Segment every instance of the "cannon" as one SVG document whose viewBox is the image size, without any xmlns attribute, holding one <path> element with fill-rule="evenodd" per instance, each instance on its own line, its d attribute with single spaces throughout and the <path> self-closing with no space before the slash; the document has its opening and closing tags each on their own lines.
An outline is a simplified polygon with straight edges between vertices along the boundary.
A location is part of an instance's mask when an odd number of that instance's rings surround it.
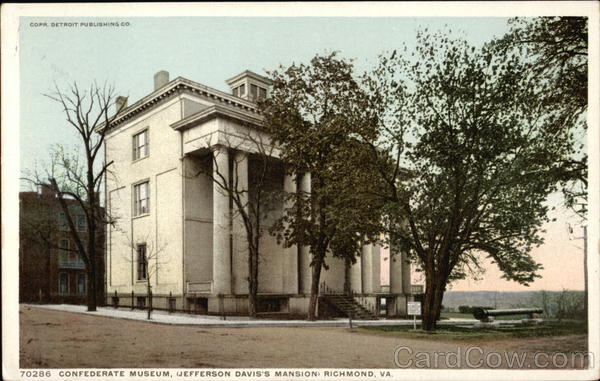
<svg viewBox="0 0 600 381">
<path fill-rule="evenodd" d="M 473 308 L 473 316 L 480 321 L 485 322 L 493 321 L 493 317 L 498 316 L 521 315 L 525 314 L 528 315 L 529 319 L 533 319 L 533 314 L 538 313 L 543 313 L 543 310 L 540 308 L 529 308 L 507 309 L 497 309 Z"/>
</svg>

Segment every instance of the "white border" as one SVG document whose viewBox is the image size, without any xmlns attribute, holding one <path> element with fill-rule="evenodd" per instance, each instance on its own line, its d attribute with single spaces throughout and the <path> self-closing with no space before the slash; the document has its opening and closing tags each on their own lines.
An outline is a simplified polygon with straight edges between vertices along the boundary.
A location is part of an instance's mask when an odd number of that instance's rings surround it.
<svg viewBox="0 0 600 381">
<path fill-rule="evenodd" d="M 600 99 L 599 86 L 599 3 L 595 1 L 575 2 L 426 2 L 403 3 L 399 2 L 327 3 L 213 3 L 191 4 L 187 3 L 71 4 L 67 7 L 60 4 L 2 4 L 1 26 L 2 102 L 1 108 L 2 126 L 2 266 L 3 379 L 18 379 L 19 337 L 18 314 L 18 248 L 18 205 L 19 177 L 19 75 L 18 18 L 22 16 L 98 17 L 115 16 L 123 17 L 170 16 L 287 17 L 324 16 L 347 17 L 412 17 L 417 16 L 440 17 L 472 17 L 547 16 L 556 15 L 589 17 L 589 107 L 588 111 L 589 185 L 589 226 L 589 275 L 590 311 L 589 328 L 590 350 L 596 354 L 594 368 L 588 371 L 538 370 L 453 370 L 449 371 L 413 369 L 407 371 L 393 370 L 394 376 L 403 379 L 459 379 L 463 380 L 504 379 L 590 380 L 600 378 L 600 323 L 599 318 L 600 272 L 600 238 L 599 179 L 600 161 L 598 146 L 600 141 L 598 104 Z M 87 378 L 69 378 L 74 380 Z"/>
</svg>

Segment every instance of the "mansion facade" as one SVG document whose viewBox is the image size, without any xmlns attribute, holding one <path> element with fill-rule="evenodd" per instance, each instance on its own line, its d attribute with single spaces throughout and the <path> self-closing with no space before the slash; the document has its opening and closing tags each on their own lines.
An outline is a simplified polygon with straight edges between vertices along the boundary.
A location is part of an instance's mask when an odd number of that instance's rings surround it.
<svg viewBox="0 0 600 381">
<path fill-rule="evenodd" d="M 269 95 L 270 80 L 247 70 L 227 81 L 232 93 L 226 93 L 181 77 L 170 80 L 167 71 L 155 73 L 153 92 L 130 106 L 124 97 L 117 97 L 118 113 L 105 135 L 106 162 L 113 162 L 106 183 L 106 207 L 117 223 L 107 227 L 106 258 L 106 303 L 144 307 L 147 303 L 147 283 L 152 287 L 154 307 L 212 314 L 243 315 L 247 313 L 248 277 L 248 248 L 241 221 L 229 197 L 211 178 L 210 174 L 223 176 L 224 181 L 235 181 L 241 189 L 252 191 L 248 184 L 257 171 L 257 148 L 246 139 L 251 133 L 268 143 L 270 139 L 259 128 L 262 122 L 255 100 Z M 311 273 L 309 247 L 285 247 L 266 231 L 261 238 L 261 251 L 259 259 L 258 311 L 306 315 L 310 295 Z M 349 272 L 352 291 L 359 302 L 377 314 L 384 298 L 388 316 L 406 315 L 406 303 L 411 297 L 410 265 L 402 252 L 385 262 L 381 261 L 381 246 L 374 244 L 362 246 L 362 254 Z M 275 147 L 272 151 L 273 165 L 266 187 L 275 191 L 310 191 L 311 183 L 310 174 L 291 176 L 286 174 Z M 328 270 L 322 269 L 321 278 L 324 293 L 343 293 L 345 270 L 344 260 L 327 258 Z M 283 201 L 272 200 L 265 226 L 281 218 L 284 208 Z M 389 271 L 390 285 L 383 288 L 380 282 L 382 271 Z"/>
</svg>

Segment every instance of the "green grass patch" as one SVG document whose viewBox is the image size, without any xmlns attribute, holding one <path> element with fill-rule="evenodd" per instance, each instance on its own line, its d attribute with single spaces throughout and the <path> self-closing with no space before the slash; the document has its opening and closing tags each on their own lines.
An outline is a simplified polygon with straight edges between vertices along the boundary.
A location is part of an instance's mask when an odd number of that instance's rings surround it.
<svg viewBox="0 0 600 381">
<path fill-rule="evenodd" d="M 442 313 L 441 316 L 442 319 L 447 318 L 474 319 L 473 314 L 468 314 L 456 312 L 448 312 L 446 313 Z"/>
<path fill-rule="evenodd" d="M 364 327 L 360 328 L 361 332 L 379 334 L 388 336 L 418 339 L 449 341 L 490 340 L 520 338 L 547 337 L 580 334 L 587 334 L 587 323 L 582 321 L 546 321 L 539 325 L 531 326 L 497 327 L 498 328 L 470 328 L 454 326 L 439 326 L 435 332 L 430 333 L 419 329 L 413 331 L 412 326 L 392 326 Z"/>
</svg>

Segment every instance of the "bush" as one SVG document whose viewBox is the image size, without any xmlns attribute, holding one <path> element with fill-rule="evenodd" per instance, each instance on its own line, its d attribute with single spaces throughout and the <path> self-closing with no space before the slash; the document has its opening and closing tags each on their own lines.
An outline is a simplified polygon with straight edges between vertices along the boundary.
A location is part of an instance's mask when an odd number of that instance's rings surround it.
<svg viewBox="0 0 600 381">
<path fill-rule="evenodd" d="M 472 313 L 472 308 L 470 306 L 466 306 L 462 305 L 463 306 L 459 306 L 458 309 L 459 313 L 465 314 Z"/>
</svg>

